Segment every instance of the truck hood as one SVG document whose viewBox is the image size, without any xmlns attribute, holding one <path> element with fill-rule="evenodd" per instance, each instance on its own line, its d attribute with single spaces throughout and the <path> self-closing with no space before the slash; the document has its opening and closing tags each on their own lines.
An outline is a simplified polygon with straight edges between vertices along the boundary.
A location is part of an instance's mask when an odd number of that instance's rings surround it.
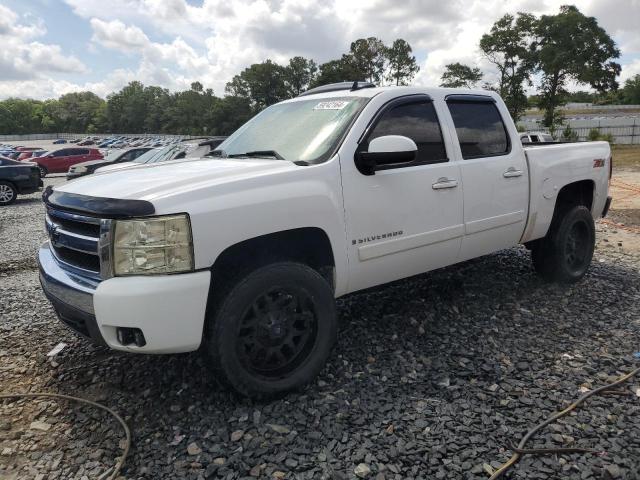
<svg viewBox="0 0 640 480">
<path fill-rule="evenodd" d="M 265 174 L 301 168 L 291 162 L 269 159 L 226 159 L 213 158 L 209 159 L 192 159 L 178 160 L 148 165 L 141 165 L 104 172 L 100 171 L 93 175 L 80 178 L 55 188 L 57 191 L 89 196 L 125 199 L 135 199 L 151 201 L 178 193 L 183 193 L 187 191 L 241 180 Z"/>
</svg>

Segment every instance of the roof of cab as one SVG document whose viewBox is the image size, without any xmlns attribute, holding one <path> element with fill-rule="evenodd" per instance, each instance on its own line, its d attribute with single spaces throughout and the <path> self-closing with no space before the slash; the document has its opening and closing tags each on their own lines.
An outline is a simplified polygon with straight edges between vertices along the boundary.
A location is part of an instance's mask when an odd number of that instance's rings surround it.
<svg viewBox="0 0 640 480">
<path fill-rule="evenodd" d="M 324 98 L 349 97 L 361 97 L 370 98 L 382 94 L 388 94 L 385 96 L 396 96 L 416 94 L 426 94 L 434 98 L 443 98 L 449 95 L 470 95 L 487 96 L 498 100 L 499 96 L 495 92 L 486 90 L 455 88 L 427 87 L 403 86 L 384 86 L 382 87 L 375 87 L 359 88 L 355 90 L 348 89 L 312 93 L 296 97 L 286 100 L 280 103 L 285 103 L 310 100 Z"/>
</svg>

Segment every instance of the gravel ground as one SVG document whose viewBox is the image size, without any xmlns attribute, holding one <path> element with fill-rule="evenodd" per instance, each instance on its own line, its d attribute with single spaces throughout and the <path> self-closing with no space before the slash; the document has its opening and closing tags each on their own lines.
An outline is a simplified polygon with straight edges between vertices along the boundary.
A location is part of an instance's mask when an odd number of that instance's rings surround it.
<svg viewBox="0 0 640 480">
<path fill-rule="evenodd" d="M 134 443 L 122 476 L 131 479 L 271 478 L 480 479 L 510 457 L 509 449 L 526 431 L 588 390 L 640 365 L 633 353 L 640 351 L 640 255 L 603 239 L 612 227 L 599 226 L 599 242 L 592 269 L 582 282 L 570 288 L 544 284 L 532 273 L 528 251 L 518 248 L 347 297 L 339 302 L 341 333 L 333 356 L 315 384 L 275 402 L 259 403 L 237 398 L 215 382 L 199 354 L 163 356 L 136 356 L 116 353 L 87 344 L 60 325 L 40 291 L 34 261 L 35 250 L 43 238 L 43 210 L 36 193 L 0 212 L 0 392 L 44 391 L 78 395 L 104 403 L 123 415 L 133 431 Z M 55 401 L 0 401 L 0 479 L 97 479 L 121 453 L 122 433 L 113 418 L 92 409 Z M 603 453 L 524 458 L 510 477 L 520 479 L 640 479 L 640 377 L 626 385 L 623 394 L 597 397 L 539 434 L 531 446 L 591 448 Z M 69 345 L 51 359 L 46 354 L 61 340 Z"/>
</svg>

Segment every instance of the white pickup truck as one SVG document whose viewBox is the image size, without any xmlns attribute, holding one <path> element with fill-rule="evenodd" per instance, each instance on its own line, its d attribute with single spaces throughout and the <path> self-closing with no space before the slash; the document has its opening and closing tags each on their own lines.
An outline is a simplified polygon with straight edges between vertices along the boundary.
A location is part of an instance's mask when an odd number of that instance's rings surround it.
<svg viewBox="0 0 640 480">
<path fill-rule="evenodd" d="M 357 82 L 320 87 L 265 109 L 218 146 L 217 158 L 179 160 L 88 176 L 45 191 L 46 223 L 50 239 L 39 251 L 40 280 L 61 321 L 76 331 L 114 349 L 146 354 L 206 350 L 212 369 L 243 395 L 262 397 L 278 394 L 310 382 L 319 372 L 329 356 L 337 334 L 336 297 L 522 244 L 531 248 L 534 268 L 547 280 L 574 283 L 584 275 L 591 262 L 595 242 L 594 220 L 607 213 L 611 159 L 609 143 L 552 144 L 524 149 L 503 101 L 494 92 L 470 90 L 374 86 Z"/>
</svg>

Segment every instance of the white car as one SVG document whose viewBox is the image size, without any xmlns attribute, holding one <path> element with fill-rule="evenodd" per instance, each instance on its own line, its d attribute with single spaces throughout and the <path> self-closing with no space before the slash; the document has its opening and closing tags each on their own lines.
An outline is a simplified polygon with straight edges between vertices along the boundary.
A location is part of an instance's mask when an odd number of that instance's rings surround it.
<svg viewBox="0 0 640 480">
<path fill-rule="evenodd" d="M 556 144 L 526 150 L 500 96 L 488 91 L 408 87 L 378 87 L 357 83 L 327 85 L 267 108 L 244 125 L 218 147 L 219 158 L 155 164 L 86 177 L 45 191 L 49 240 L 38 252 L 42 286 L 64 324 L 94 340 L 117 350 L 140 353 L 188 352 L 204 347 L 212 369 L 243 395 L 264 397 L 300 387 L 317 376 L 329 356 L 338 331 L 334 298 L 525 243 L 532 251 L 534 267 L 545 279 L 562 282 L 580 281 L 591 263 L 595 239 L 594 220 L 607 213 L 611 157 L 608 143 Z"/>
<path fill-rule="evenodd" d="M 554 142 L 554 138 L 550 134 L 543 132 L 527 132 L 529 133 L 520 134 L 520 139 L 523 144 L 540 143 L 545 143 Z"/>
</svg>

